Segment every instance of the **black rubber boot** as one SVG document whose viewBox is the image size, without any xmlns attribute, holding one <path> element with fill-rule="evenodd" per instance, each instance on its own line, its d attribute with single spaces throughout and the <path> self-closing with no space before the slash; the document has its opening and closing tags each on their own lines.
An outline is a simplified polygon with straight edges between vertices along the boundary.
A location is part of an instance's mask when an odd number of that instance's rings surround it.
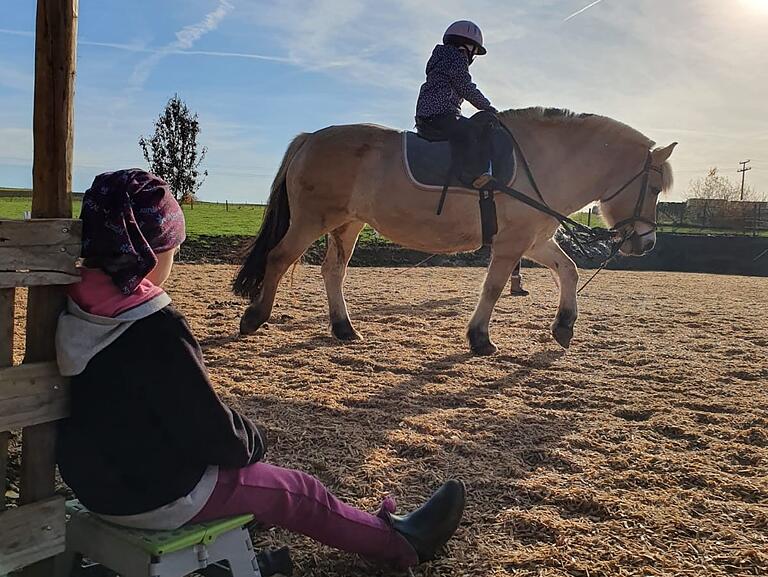
<svg viewBox="0 0 768 577">
<path fill-rule="evenodd" d="M 434 559 L 436 555 L 456 531 L 462 518 L 466 497 L 466 491 L 463 483 L 455 480 L 450 480 L 434 493 L 428 501 L 416 510 L 406 515 L 400 516 L 390 514 L 389 518 L 394 529 L 406 539 L 416 552 L 420 563 Z"/>
</svg>

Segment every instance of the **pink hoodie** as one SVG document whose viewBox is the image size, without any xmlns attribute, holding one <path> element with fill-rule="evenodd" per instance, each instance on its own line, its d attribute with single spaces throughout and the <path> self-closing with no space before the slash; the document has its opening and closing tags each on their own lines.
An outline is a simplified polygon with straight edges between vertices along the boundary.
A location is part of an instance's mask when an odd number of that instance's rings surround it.
<svg viewBox="0 0 768 577">
<path fill-rule="evenodd" d="M 107 274 L 99 269 L 83 268 L 80 283 L 71 285 L 68 295 L 84 311 L 93 315 L 113 318 L 125 311 L 140 305 L 162 294 L 164 290 L 145 278 L 130 295 L 123 295 Z"/>
</svg>

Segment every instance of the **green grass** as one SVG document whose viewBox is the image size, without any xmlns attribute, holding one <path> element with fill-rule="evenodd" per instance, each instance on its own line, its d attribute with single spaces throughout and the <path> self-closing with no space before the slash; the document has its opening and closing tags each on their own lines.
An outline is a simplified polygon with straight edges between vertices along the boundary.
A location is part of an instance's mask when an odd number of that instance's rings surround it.
<svg viewBox="0 0 768 577">
<path fill-rule="evenodd" d="M 194 208 L 185 204 L 183 208 L 187 225 L 187 237 L 194 238 L 202 235 L 243 236 L 254 236 L 260 227 L 265 206 L 229 204 L 229 211 L 224 204 L 196 202 Z M 13 197 L 4 198 L 0 197 L 0 219 L 23 219 L 25 211 L 31 210 L 31 198 Z M 73 201 L 73 215 L 80 215 L 81 201 Z"/>
<path fill-rule="evenodd" d="M 188 237 L 193 238 L 203 235 L 242 236 L 255 236 L 261 224 L 265 207 L 260 205 L 245 205 L 229 204 L 229 211 L 224 204 L 196 202 L 193 207 L 187 205 L 183 206 L 187 228 Z"/>
<path fill-rule="evenodd" d="M 229 204 L 229 211 L 224 204 L 205 202 L 196 202 L 193 207 L 185 204 L 183 208 L 187 225 L 187 234 L 190 239 L 204 235 L 219 236 L 255 236 L 261 224 L 265 207 L 261 205 Z M 28 197 L 0 197 L 0 219 L 22 219 L 25 211 L 30 211 L 32 200 Z M 661 225 L 658 231 L 682 234 L 738 234 L 738 232 L 719 229 L 701 229 Z M 375 233 L 372 229 L 366 226 L 359 239 L 362 244 L 378 244 L 390 242 Z M 588 220 L 588 215 L 585 211 L 571 215 L 574 220 L 586 225 Z M 594 227 L 606 227 L 605 223 L 600 216 L 592 214 L 590 225 Z M 73 204 L 73 213 L 76 217 L 80 213 L 81 201 L 75 200 Z M 768 237 L 768 231 L 760 231 L 759 236 Z"/>
</svg>

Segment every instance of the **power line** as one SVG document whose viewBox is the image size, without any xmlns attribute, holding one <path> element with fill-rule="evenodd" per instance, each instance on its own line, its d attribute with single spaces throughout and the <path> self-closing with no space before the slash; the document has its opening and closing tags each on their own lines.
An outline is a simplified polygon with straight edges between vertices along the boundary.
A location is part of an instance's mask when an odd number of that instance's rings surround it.
<svg viewBox="0 0 768 577">
<path fill-rule="evenodd" d="M 740 162 L 741 168 L 736 171 L 742 174 L 742 178 L 741 191 L 740 200 L 743 201 L 744 199 L 745 173 L 753 168 L 747 166 L 752 160 L 748 160 Z"/>
</svg>

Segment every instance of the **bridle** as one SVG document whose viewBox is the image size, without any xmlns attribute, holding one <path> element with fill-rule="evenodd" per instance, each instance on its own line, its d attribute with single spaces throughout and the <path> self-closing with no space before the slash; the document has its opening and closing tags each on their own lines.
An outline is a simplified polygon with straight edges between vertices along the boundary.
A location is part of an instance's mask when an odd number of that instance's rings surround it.
<svg viewBox="0 0 768 577">
<path fill-rule="evenodd" d="M 620 221 L 614 224 L 611 230 L 618 232 L 622 227 L 640 222 L 651 226 L 650 230 L 641 234 L 637 233 L 633 225 L 631 232 L 623 238 L 622 243 L 630 238 L 634 236 L 641 237 L 653 234 L 657 228 L 657 222 L 641 216 L 642 208 L 648 195 L 649 190 L 656 195 L 661 194 L 661 188 L 649 187 L 650 174 L 652 170 L 663 176 L 663 169 L 652 165 L 652 154 L 649 150 L 648 152 L 644 167 L 641 171 L 636 174 L 619 189 L 606 198 L 601 199 L 601 203 L 606 203 L 617 197 L 620 194 L 639 178 L 642 177 L 642 181 L 634 211 L 633 216 Z"/>
</svg>

